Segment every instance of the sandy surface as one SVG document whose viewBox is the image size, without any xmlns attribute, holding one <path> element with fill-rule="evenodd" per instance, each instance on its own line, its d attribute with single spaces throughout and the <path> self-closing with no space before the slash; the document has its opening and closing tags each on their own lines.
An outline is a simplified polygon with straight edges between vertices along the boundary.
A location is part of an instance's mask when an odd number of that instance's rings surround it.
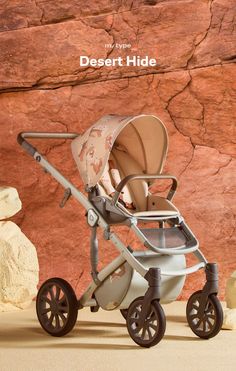
<svg viewBox="0 0 236 371">
<path fill-rule="evenodd" d="M 139 370 L 178 371 L 205 371 L 231 371 L 236 370 L 236 331 L 221 331 L 218 336 L 210 340 L 203 340 L 196 337 L 185 323 L 185 302 L 177 302 L 164 306 L 167 317 L 167 326 L 166 333 L 162 341 L 155 347 L 148 349 L 143 349 L 136 345 L 128 335 L 124 320 L 118 311 L 107 312 L 102 310 L 96 313 L 90 313 L 89 309 L 84 309 L 79 312 L 77 325 L 71 333 L 63 338 L 54 338 L 46 334 L 41 328 L 37 320 L 34 307 L 27 310 L 8 313 L 0 313 L 0 371 L 45 371 L 49 370 L 64 371 L 107 371 Z"/>
</svg>

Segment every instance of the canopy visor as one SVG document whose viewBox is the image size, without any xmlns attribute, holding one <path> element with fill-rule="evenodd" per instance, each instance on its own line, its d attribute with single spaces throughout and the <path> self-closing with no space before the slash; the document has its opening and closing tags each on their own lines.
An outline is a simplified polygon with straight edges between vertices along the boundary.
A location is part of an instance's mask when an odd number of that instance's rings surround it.
<svg viewBox="0 0 236 371">
<path fill-rule="evenodd" d="M 151 115 L 125 116 L 112 115 L 108 115 L 103 117 L 85 132 L 72 141 L 72 153 L 78 168 L 84 184 L 90 187 L 95 186 L 99 181 L 105 170 L 106 165 L 113 150 L 118 150 L 126 152 L 130 158 L 135 160 L 139 165 L 143 173 L 152 174 L 160 174 L 164 164 L 168 146 L 168 138 L 166 128 L 158 117 Z"/>
</svg>

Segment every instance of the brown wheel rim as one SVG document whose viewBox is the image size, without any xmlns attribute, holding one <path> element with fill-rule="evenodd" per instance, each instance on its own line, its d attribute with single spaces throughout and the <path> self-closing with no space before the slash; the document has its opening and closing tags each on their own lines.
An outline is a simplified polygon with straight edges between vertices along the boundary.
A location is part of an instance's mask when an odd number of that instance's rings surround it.
<svg viewBox="0 0 236 371">
<path fill-rule="evenodd" d="M 203 314 L 203 315 L 199 316 L 200 299 L 200 295 L 199 297 L 195 297 L 189 307 L 189 312 L 188 316 L 191 323 L 191 327 L 197 332 L 206 334 L 210 333 L 214 330 L 215 324 L 217 320 L 217 316 L 214 305 L 212 303 L 210 298 L 209 297 Z"/>
<path fill-rule="evenodd" d="M 145 320 L 144 324 L 141 328 L 139 325 L 139 322 L 142 305 L 137 303 L 136 307 L 134 308 L 133 312 L 128 320 L 129 322 L 129 327 L 133 334 L 133 336 L 145 343 L 146 342 L 148 343 L 154 339 L 159 330 L 159 324 L 158 317 L 156 313 L 155 309 L 151 304 L 151 308 L 149 313 Z"/>
<path fill-rule="evenodd" d="M 56 283 L 49 283 L 43 287 L 43 291 L 41 292 L 38 309 L 38 313 L 40 321 L 45 328 L 52 332 L 57 332 L 63 329 L 66 325 L 68 320 L 69 308 L 69 304 L 68 299 L 65 293 L 60 285 Z"/>
</svg>

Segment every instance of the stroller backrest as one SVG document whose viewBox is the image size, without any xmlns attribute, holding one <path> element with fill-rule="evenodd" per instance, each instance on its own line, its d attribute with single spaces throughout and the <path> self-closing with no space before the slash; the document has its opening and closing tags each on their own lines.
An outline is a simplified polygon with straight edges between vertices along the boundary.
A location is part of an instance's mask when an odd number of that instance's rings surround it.
<svg viewBox="0 0 236 371">
<path fill-rule="evenodd" d="M 168 147 L 168 136 L 164 124 L 156 117 L 152 115 L 123 116 L 113 115 L 106 115 L 72 141 L 72 152 L 81 176 L 86 188 L 91 188 L 100 183 L 102 177 L 111 170 L 116 170 L 121 179 L 129 175 L 136 174 L 161 174 Z M 136 211 L 146 211 L 148 202 L 148 187 L 147 182 L 139 180 L 128 182 L 127 192 L 131 198 L 136 207 Z M 116 168 L 109 166 L 109 159 L 115 163 Z M 106 194 L 110 195 L 115 191 L 113 187 L 113 191 Z M 113 175 L 115 171 L 110 171 Z"/>
<path fill-rule="evenodd" d="M 133 174 L 141 174 L 142 170 L 140 166 L 135 159 L 130 156 L 125 150 L 124 148 L 121 149 L 114 147 L 110 155 L 110 159 L 114 163 L 115 167 L 119 172 L 120 178 L 122 179 L 127 176 Z M 147 210 L 147 204 L 148 186 L 146 182 L 141 180 L 137 180 L 129 183 L 124 190 L 126 199 L 130 198 L 135 206 L 135 211 L 142 211 Z M 102 194 L 106 193 L 103 186 L 102 188 L 100 183 L 100 189 Z M 114 181 L 112 177 L 110 173 L 110 180 L 114 185 Z"/>
</svg>

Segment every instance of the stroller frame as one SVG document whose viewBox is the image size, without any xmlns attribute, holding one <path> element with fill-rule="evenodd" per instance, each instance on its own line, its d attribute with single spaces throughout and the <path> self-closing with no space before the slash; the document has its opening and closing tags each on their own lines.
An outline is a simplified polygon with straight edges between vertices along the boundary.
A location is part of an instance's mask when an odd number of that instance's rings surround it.
<svg viewBox="0 0 236 371">
<path fill-rule="evenodd" d="M 208 262 L 200 250 L 198 241 L 180 214 L 174 216 L 157 216 L 149 219 L 139 218 L 145 222 L 157 222 L 160 228 L 164 228 L 164 223 L 168 223 L 171 227 L 177 225 L 185 237 L 187 242 L 181 246 L 168 248 L 155 246 L 145 235 L 138 226 L 138 221 L 136 217 L 122 211 L 122 216 L 117 204 L 120 193 L 128 182 L 139 179 L 151 180 L 156 179 L 172 179 L 172 185 L 167 197 L 168 201 L 172 199 L 177 187 L 177 181 L 174 176 L 166 175 L 155 175 L 133 174 L 124 178 L 116 189 L 115 194 L 111 201 L 103 197 L 103 201 L 113 217 L 110 221 L 106 219 L 97 205 L 97 201 L 102 198 L 97 195 L 96 186 L 92 189 L 87 187 L 88 199 L 68 180 L 32 145 L 25 139 L 51 139 L 72 140 L 80 135 L 76 133 L 21 132 L 18 136 L 18 142 L 36 161 L 44 170 L 55 178 L 65 189 L 65 194 L 60 206 L 64 206 L 71 195 L 86 209 L 87 222 L 91 229 L 90 252 L 92 281 L 79 299 L 73 302 L 76 307 L 76 318 L 78 309 L 89 306 L 93 312 L 98 311 L 99 305 L 94 294 L 107 278 L 123 264 L 128 263 L 132 269 L 147 281 L 148 287 L 145 293 L 141 307 L 141 312 L 134 331 L 128 322 L 133 313 L 127 314 L 133 310 L 118 306 L 126 320 L 130 336 L 139 346 L 150 347 L 160 341 L 165 331 L 165 320 L 158 336 L 150 339 L 135 335 L 144 325 L 150 312 L 150 307 L 153 302 L 158 302 L 161 298 L 161 278 L 165 276 L 184 277 L 201 269 L 205 269 L 206 277 L 206 282 L 201 292 L 197 292 L 199 299 L 198 318 L 206 316 L 206 308 L 213 303 L 209 298 L 216 297 L 218 290 L 218 279 L 217 264 Z M 199 262 L 191 267 L 180 269 L 166 270 L 159 267 L 146 267 L 139 261 L 139 257 L 166 256 L 172 256 L 183 255 L 193 253 Z M 104 239 L 110 240 L 121 254 L 108 265 L 99 272 L 97 271 L 98 257 L 97 227 L 101 227 L 104 232 Z M 126 246 L 115 233 L 110 231 L 110 225 L 121 224 L 129 226 L 142 244 L 146 247 L 149 251 L 133 251 L 130 246 Z M 210 334 L 203 330 L 197 329 L 196 324 L 191 318 L 191 313 L 194 301 L 190 302 L 193 295 L 189 299 L 187 310 L 187 317 L 190 327 L 196 335 L 206 338 L 215 336 L 220 331 L 222 320 L 222 315 L 217 303 L 217 325 Z M 36 313 L 44 330 L 55 336 L 62 336 L 71 330 L 72 325 L 62 331 L 50 331 L 40 318 L 40 313 Z M 67 283 L 67 289 L 72 290 Z"/>
</svg>

